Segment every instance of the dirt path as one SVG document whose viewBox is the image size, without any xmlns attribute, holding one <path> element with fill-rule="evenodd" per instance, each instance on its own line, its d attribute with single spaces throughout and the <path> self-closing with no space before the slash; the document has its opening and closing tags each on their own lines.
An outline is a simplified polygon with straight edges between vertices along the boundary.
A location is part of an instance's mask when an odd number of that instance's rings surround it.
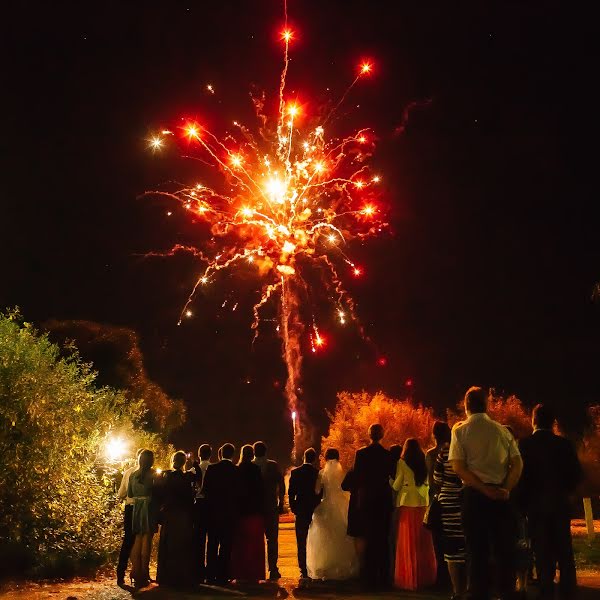
<svg viewBox="0 0 600 600">
<path fill-rule="evenodd" d="M 189 600 L 201 598 L 208 600 L 239 597 L 254 598 L 271 598 L 311 600 L 324 600 L 346 598 L 354 598 L 358 600 L 366 600 L 378 598 L 396 598 L 420 600 L 440 600 L 448 597 L 447 594 L 419 593 L 402 593 L 398 592 L 367 595 L 349 586 L 342 587 L 315 583 L 309 589 L 298 589 L 298 570 L 293 523 L 282 523 L 280 530 L 280 555 L 279 566 L 283 577 L 278 584 L 265 583 L 255 587 L 231 590 L 219 590 L 206 587 L 196 593 L 177 592 L 152 585 L 135 593 L 131 590 L 117 588 L 114 579 L 76 580 L 65 582 L 55 582 L 12 584 L 0 590 L 0 600 L 129 600 L 133 597 L 143 600 Z M 580 583 L 586 587 L 581 596 L 581 600 L 597 599 L 600 588 L 600 572 L 579 572 Z"/>
</svg>

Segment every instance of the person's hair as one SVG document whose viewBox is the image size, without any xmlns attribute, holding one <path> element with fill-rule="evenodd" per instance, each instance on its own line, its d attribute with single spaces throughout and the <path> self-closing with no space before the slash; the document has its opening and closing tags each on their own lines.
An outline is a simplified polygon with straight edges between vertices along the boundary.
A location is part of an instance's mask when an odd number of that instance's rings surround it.
<svg viewBox="0 0 600 600">
<path fill-rule="evenodd" d="M 384 430 L 381 424 L 372 424 L 369 428 L 369 436 L 372 441 L 377 442 L 384 438 Z"/>
<path fill-rule="evenodd" d="M 316 460 L 317 454 L 314 448 L 310 448 L 306 449 L 304 453 L 304 462 L 307 463 L 312 463 Z"/>
<path fill-rule="evenodd" d="M 449 426 L 446 422 L 442 421 L 436 421 L 433 426 L 432 433 L 437 445 L 440 445 L 447 442 L 450 442 L 451 438 L 451 430 Z"/>
<path fill-rule="evenodd" d="M 482 387 L 473 386 L 467 390 L 464 400 L 466 409 L 470 414 L 479 413 L 485 413 L 487 410 L 488 398 L 488 394 Z"/>
<path fill-rule="evenodd" d="M 390 446 L 389 450 L 392 458 L 395 463 L 400 459 L 402 451 L 402 445 L 397 444 L 393 444 L 395 445 Z"/>
<path fill-rule="evenodd" d="M 250 463 L 254 457 L 254 450 L 252 445 L 246 444 L 241 448 L 239 461 L 237 465 L 241 465 L 243 463 Z"/>
<path fill-rule="evenodd" d="M 208 444 L 203 444 L 199 447 L 198 451 L 198 455 L 201 461 L 202 460 L 209 460 L 211 456 L 212 452 L 212 447 Z"/>
<path fill-rule="evenodd" d="M 220 449 L 222 459 L 229 459 L 229 460 L 233 459 L 235 452 L 235 448 L 233 444 L 229 443 L 225 443 Z"/>
<path fill-rule="evenodd" d="M 416 438 L 409 438 L 405 441 L 401 457 L 412 471 L 413 471 L 416 485 L 419 486 L 426 482 L 428 475 L 428 473 L 424 454 Z"/>
<path fill-rule="evenodd" d="M 139 448 L 136 452 L 136 460 L 139 459 L 140 454 L 143 452 L 144 448 Z"/>
<path fill-rule="evenodd" d="M 151 450 L 147 449 L 143 449 L 140 453 L 138 457 L 138 467 L 137 477 L 138 481 L 142 482 L 150 471 L 154 463 L 154 454 Z"/>
<path fill-rule="evenodd" d="M 173 469 L 179 469 L 181 468 L 186 464 L 187 456 L 185 452 L 180 450 L 172 454 L 171 460 L 171 464 Z"/>
<path fill-rule="evenodd" d="M 328 448 L 325 454 L 325 460 L 339 460 L 340 455 L 338 450 L 334 448 Z"/>
<path fill-rule="evenodd" d="M 537 428 L 548 429 L 552 429 L 555 421 L 555 416 L 553 412 L 550 407 L 544 404 L 540 403 L 535 406 L 533 410 L 532 417 L 533 425 Z"/>
<path fill-rule="evenodd" d="M 253 444 L 254 453 L 257 458 L 261 458 L 266 456 L 267 452 L 267 448 L 266 444 L 262 441 L 258 441 Z"/>
</svg>

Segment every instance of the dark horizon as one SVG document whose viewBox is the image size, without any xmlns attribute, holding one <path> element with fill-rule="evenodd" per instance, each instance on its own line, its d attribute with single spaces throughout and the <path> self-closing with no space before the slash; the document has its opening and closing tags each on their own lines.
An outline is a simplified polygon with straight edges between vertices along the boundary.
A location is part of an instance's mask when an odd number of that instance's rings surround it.
<svg viewBox="0 0 600 600">
<path fill-rule="evenodd" d="M 349 248 L 353 257 L 367 268 L 363 278 L 344 281 L 358 303 L 358 314 L 372 343 L 361 341 L 355 328 L 341 329 L 323 315 L 330 341 L 325 352 L 305 355 L 303 397 L 319 433 L 323 433 L 338 390 L 382 390 L 394 397 L 403 396 L 409 379 L 414 399 L 439 411 L 455 406 L 468 386 L 478 383 L 521 398 L 527 405 L 549 400 L 565 420 L 580 424 L 584 406 L 600 402 L 597 373 L 600 306 L 591 296 L 600 276 L 597 225 L 583 195 L 565 188 L 566 156 L 560 129 L 564 108 L 555 78 L 565 50 L 557 40 L 560 27 L 558 4 L 485 7 L 475 4 L 437 7 L 408 2 L 383 10 L 357 0 L 325 3 L 289 1 L 290 19 L 299 36 L 290 67 L 289 88 L 315 95 L 327 87 L 343 92 L 362 56 L 373 57 L 375 76 L 352 91 L 352 104 L 360 106 L 337 125 L 343 134 L 364 123 L 375 128 L 380 140 L 372 162 L 381 168 L 391 232 Z M 189 422 L 172 439 L 190 450 L 202 442 L 267 440 L 277 457 L 289 456 L 291 425 L 283 394 L 285 372 L 276 335 L 267 322 L 253 348 L 250 326 L 255 280 L 224 277 L 193 303 L 194 317 L 177 327 L 178 315 L 200 268 L 190 258 L 146 259 L 143 254 L 167 249 L 181 239 L 198 236 L 196 226 L 180 216 L 165 222 L 166 203 L 139 199 L 139 195 L 171 179 L 190 181 L 197 166 L 174 156 L 159 157 L 147 151 L 146 140 L 152 129 L 186 116 L 205 115 L 218 127 L 250 112 L 249 91 L 254 84 L 275 95 L 282 52 L 275 36 L 283 20 L 280 2 L 211 3 L 97 3 L 77 8 L 31 3 L 26 10 L 10 6 L 4 54 L 11 57 L 4 100 L 7 183 L 3 201 L 2 251 L 6 265 L 0 293 L 0 307 L 20 306 L 25 318 L 38 324 L 51 319 L 83 319 L 132 328 L 139 334 L 148 374 L 172 396 L 186 401 Z M 235 292 L 240 305 L 236 313 L 221 311 L 221 303 Z M 209 82 L 220 92 L 211 99 L 203 91 Z M 415 102 L 401 133 L 404 110 Z"/>
</svg>

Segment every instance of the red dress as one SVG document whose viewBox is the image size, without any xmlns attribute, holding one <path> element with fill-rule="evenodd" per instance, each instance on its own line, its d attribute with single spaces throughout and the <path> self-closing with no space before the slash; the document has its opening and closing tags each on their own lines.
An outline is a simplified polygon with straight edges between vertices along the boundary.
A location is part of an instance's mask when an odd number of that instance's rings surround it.
<svg viewBox="0 0 600 600">
<path fill-rule="evenodd" d="M 437 572 L 437 566 L 431 533 L 423 524 L 426 507 L 411 507 L 403 506 L 399 508 L 399 513 L 395 567 L 395 585 L 400 589 L 415 590 L 435 584 Z"/>
<path fill-rule="evenodd" d="M 265 525 L 263 511 L 263 485 L 261 472 L 259 467 L 251 463 L 243 463 L 238 466 L 239 479 L 240 513 L 239 520 L 236 525 L 236 531 L 233 543 L 231 559 L 231 578 L 240 581 L 257 581 L 265 579 L 265 548 L 264 537 Z"/>
</svg>

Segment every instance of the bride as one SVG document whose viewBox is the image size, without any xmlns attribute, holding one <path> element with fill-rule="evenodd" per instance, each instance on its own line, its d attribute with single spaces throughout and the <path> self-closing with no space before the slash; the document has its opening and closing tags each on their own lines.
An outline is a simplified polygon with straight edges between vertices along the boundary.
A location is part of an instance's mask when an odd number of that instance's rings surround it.
<svg viewBox="0 0 600 600">
<path fill-rule="evenodd" d="M 328 449 L 325 455 L 326 465 L 319 473 L 316 487 L 316 493 L 323 492 L 323 499 L 314 512 L 307 539 L 307 564 L 309 577 L 313 579 L 341 580 L 356 577 L 359 571 L 359 563 L 353 539 L 347 535 L 349 494 L 340 488 L 344 477 L 344 472 L 339 462 L 339 452 L 335 449 Z"/>
</svg>

